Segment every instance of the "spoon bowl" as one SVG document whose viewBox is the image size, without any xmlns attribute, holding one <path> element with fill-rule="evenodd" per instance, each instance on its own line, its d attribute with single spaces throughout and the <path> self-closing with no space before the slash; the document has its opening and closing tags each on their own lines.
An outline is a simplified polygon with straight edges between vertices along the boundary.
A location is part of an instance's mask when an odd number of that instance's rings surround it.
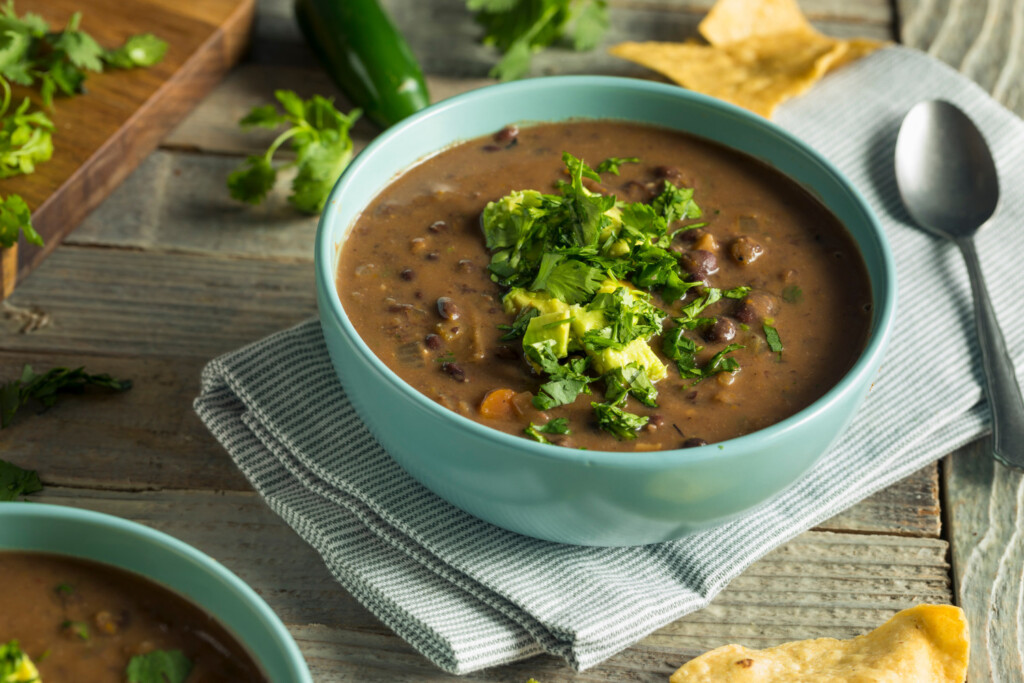
<svg viewBox="0 0 1024 683">
<path fill-rule="evenodd" d="M 896 146 L 896 177 L 903 202 L 911 216 L 920 226 L 949 239 L 971 236 L 994 214 L 999 198 L 999 185 L 996 167 L 984 137 L 968 116 L 961 110 L 948 102 L 937 100 L 919 103 L 906 115 L 899 133 Z"/>
<path fill-rule="evenodd" d="M 1024 401 L 1018 380 L 988 294 L 974 240 L 975 233 L 994 215 L 999 199 L 999 184 L 996 166 L 984 137 L 968 116 L 953 104 L 943 101 L 929 101 L 916 104 L 905 117 L 898 135 L 895 152 L 895 173 L 900 195 L 909 214 L 918 225 L 931 233 L 955 241 L 964 256 L 972 287 L 976 323 L 986 384 L 986 393 L 992 416 L 993 455 L 1007 466 L 1024 469 Z"/>
</svg>

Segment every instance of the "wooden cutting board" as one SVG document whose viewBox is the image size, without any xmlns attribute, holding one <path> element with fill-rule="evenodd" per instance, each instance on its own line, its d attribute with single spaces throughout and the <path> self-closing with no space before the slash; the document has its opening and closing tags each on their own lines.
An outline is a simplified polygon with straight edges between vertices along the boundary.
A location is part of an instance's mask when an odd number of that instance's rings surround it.
<svg viewBox="0 0 1024 683">
<path fill-rule="evenodd" d="M 91 34 L 104 47 L 118 47 L 132 34 L 152 33 L 168 42 L 169 48 L 161 64 L 146 69 L 112 70 L 87 77 L 86 94 L 71 98 L 55 97 L 50 116 L 55 123 L 53 159 L 37 166 L 36 173 L 0 180 L 0 195 L 20 194 L 33 212 L 33 225 L 46 241 L 40 248 L 21 240 L 15 254 L 0 252 L 0 300 L 8 296 L 15 277 L 22 279 L 50 253 L 157 145 L 162 138 L 212 89 L 246 51 L 256 0 L 17 0 L 17 13 L 34 12 L 44 17 L 52 26 L 61 27 L 76 10 L 82 13 L 81 29 Z M 33 94 L 28 89 L 18 89 L 17 95 Z"/>
</svg>

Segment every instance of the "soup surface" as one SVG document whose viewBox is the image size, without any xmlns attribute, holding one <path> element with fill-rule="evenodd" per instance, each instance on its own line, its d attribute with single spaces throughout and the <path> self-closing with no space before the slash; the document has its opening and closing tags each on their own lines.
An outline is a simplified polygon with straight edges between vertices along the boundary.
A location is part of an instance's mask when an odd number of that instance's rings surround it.
<svg viewBox="0 0 1024 683">
<path fill-rule="evenodd" d="M 77 681 L 124 683 L 129 665 L 151 673 L 165 666 L 178 673 L 189 672 L 183 680 L 187 683 L 213 682 L 266 681 L 256 664 L 230 634 L 205 612 L 168 590 L 144 578 L 113 567 L 71 557 L 18 551 L 0 551 L 0 582 L 4 595 L 0 618 L 0 645 L 14 640 L 34 662 L 43 683 L 57 683 Z M 145 677 L 140 680 L 159 680 Z"/>
<path fill-rule="evenodd" d="M 602 450 L 652 450 L 704 445 L 750 433 L 791 416 L 821 396 L 849 370 L 863 348 L 870 324 L 871 293 L 864 263 L 854 242 L 836 218 L 797 184 L 756 160 L 692 136 L 647 126 L 613 121 L 581 121 L 508 129 L 452 147 L 410 169 L 378 195 L 358 218 L 341 250 L 337 285 L 342 304 L 360 335 L 388 367 L 425 395 L 460 414 L 497 429 L 566 446 Z M 584 291 L 554 287 L 544 268 L 509 276 L 508 255 L 518 253 L 501 234 L 521 228 L 525 214 L 498 216 L 504 210 L 524 212 L 521 190 L 540 190 L 547 212 L 574 216 L 587 210 L 566 208 L 608 195 L 597 251 L 564 246 L 580 228 L 567 227 L 559 247 L 547 236 L 545 246 L 522 247 L 524 258 L 538 258 L 541 251 L 570 270 Z M 642 337 L 656 360 L 639 358 L 633 345 L 610 361 L 604 347 L 624 349 L 622 325 L 614 326 L 612 310 L 624 310 L 624 303 L 661 311 L 644 319 L 652 331 Z M 674 286 L 640 286 L 657 278 L 640 265 L 644 258 L 668 260 L 681 276 Z M 660 227 L 631 242 L 627 235 L 626 213 L 637 226 L 649 215 Z M 581 172 L 582 191 L 563 152 L 583 160 L 601 173 Z M 692 187 L 692 203 L 681 215 L 665 207 Z M 585 390 L 565 405 L 565 387 L 589 374 Z M 609 386 L 616 364 L 624 366 L 626 394 Z M 530 343 L 563 334 L 549 345 L 560 367 Z M 575 359 L 587 368 L 575 376 L 569 368 Z M 598 323 L 587 322 L 602 305 L 605 311 Z M 527 430 L 530 425 L 560 428 Z"/>
</svg>

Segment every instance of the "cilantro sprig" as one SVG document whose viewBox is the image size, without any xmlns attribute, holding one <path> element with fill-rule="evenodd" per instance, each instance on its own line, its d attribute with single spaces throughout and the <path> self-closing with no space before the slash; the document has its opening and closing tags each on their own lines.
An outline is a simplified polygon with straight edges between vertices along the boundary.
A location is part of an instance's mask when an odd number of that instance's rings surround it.
<svg viewBox="0 0 1024 683">
<path fill-rule="evenodd" d="M 529 73 L 532 55 L 551 45 L 566 39 L 576 51 L 586 51 L 595 48 L 609 26 L 607 0 L 467 0 L 467 8 L 475 13 L 476 21 L 485 29 L 482 43 L 495 47 L 503 53 L 503 58 L 491 69 L 490 76 L 506 81 L 521 78 Z"/>
<path fill-rule="evenodd" d="M 524 429 L 524 433 L 540 443 L 545 443 L 549 444 L 552 442 L 544 435 L 566 435 L 571 434 L 568 418 L 562 417 L 552 419 L 542 425 L 538 425 L 532 422 Z"/>
<path fill-rule="evenodd" d="M 637 431 L 648 423 L 649 419 L 647 416 L 642 416 L 630 413 L 613 404 L 591 403 L 598 423 L 601 428 L 619 438 L 628 440 L 637 438 Z"/>
<path fill-rule="evenodd" d="M 45 409 L 52 407 L 62 394 L 79 394 L 85 391 L 86 387 L 92 386 L 116 392 L 122 392 L 131 388 L 132 384 L 130 380 L 116 380 L 108 374 L 89 374 L 81 367 L 74 369 L 56 367 L 42 374 L 35 373 L 30 365 L 25 365 L 19 378 L 0 385 L 0 429 L 8 427 L 18 410 L 32 401 L 36 401 Z"/>
<path fill-rule="evenodd" d="M 541 385 L 537 394 L 532 398 L 533 405 L 540 410 L 546 410 L 573 402 L 582 393 L 590 394 L 589 385 L 594 379 L 585 374 L 589 364 L 589 359 L 582 357 L 573 358 L 564 364 L 560 363 L 554 351 L 555 341 L 549 339 L 524 347 L 526 357 L 550 377 L 549 381 Z"/>
<path fill-rule="evenodd" d="M 352 158 L 354 147 L 348 131 L 362 113 L 356 108 L 347 115 L 336 109 L 332 100 L 316 95 L 306 101 L 290 90 L 277 90 L 274 95 L 284 111 L 271 104 L 257 106 L 238 122 L 242 128 L 261 127 L 273 129 L 283 125 L 289 126 L 272 142 L 265 154 L 249 156 L 243 164 L 228 176 L 227 183 L 231 196 L 235 199 L 255 205 L 263 201 L 275 184 L 279 170 L 293 166 L 297 168 L 288 202 L 301 211 L 313 214 L 320 213 L 335 182 Z M 280 167 L 274 167 L 272 163 L 273 156 L 284 143 L 289 141 L 295 154 L 295 160 Z"/>
<path fill-rule="evenodd" d="M 7 461 L 0 459 L 0 502 L 15 501 L 18 497 L 38 492 L 43 488 L 37 472 L 23 469 Z"/>
<path fill-rule="evenodd" d="M 126 680 L 130 683 L 183 683 L 188 677 L 193 667 L 192 661 L 180 650 L 155 650 L 148 653 L 132 657 L 125 671 Z"/>
</svg>

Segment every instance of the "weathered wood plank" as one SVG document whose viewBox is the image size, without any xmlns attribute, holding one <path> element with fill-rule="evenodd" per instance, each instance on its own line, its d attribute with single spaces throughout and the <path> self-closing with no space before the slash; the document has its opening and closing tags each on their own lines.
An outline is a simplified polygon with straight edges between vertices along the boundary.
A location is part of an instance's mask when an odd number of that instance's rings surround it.
<svg viewBox="0 0 1024 683">
<path fill-rule="evenodd" d="M 851 531 L 913 536 L 939 537 L 941 530 L 938 465 L 932 464 L 892 486 L 882 490 L 820 525 L 819 529 L 834 531 Z"/>
<path fill-rule="evenodd" d="M 901 42 L 926 51 L 956 68 L 979 84 L 1010 109 L 1024 116 L 1024 9 L 1022 0 L 897 0 Z"/>
<path fill-rule="evenodd" d="M 957 601 L 965 611 L 971 628 L 971 660 L 968 679 L 972 681 L 1024 682 L 1024 474 L 1004 467 L 992 459 L 990 439 L 986 438 L 959 450 L 943 462 L 946 484 L 946 505 Z"/>
<path fill-rule="evenodd" d="M 116 249 L 60 248 L 11 296 L 10 303 L 23 308 L 37 307 L 51 316 L 52 324 L 31 334 L 17 334 L 22 324 L 15 318 L 0 319 L 0 332 L 5 350 L 26 352 L 63 351 L 68 353 L 131 356 L 157 355 L 209 359 L 315 315 L 314 286 L 311 263 L 287 263 L 165 253 L 148 253 Z"/>
<path fill-rule="evenodd" d="M 947 545 L 943 540 L 808 532 L 762 559 L 724 591 L 710 607 L 665 627 L 596 669 L 574 675 L 559 659 L 543 657 L 461 678 L 443 675 L 393 635 L 334 582 L 312 549 L 287 528 L 254 493 L 192 491 L 127 493 L 50 487 L 37 500 L 84 507 L 136 520 L 167 532 L 212 555 L 241 576 L 261 594 L 289 626 L 309 660 L 317 681 L 453 681 L 522 683 L 531 675 L 547 683 L 574 681 L 664 681 L 668 673 L 695 654 L 731 641 L 764 646 L 793 639 L 821 636 L 850 637 L 873 628 L 897 610 L 923 601 L 948 602 L 951 596 L 946 558 Z"/>
<path fill-rule="evenodd" d="M 602 73 L 622 75 L 641 75 L 648 73 L 640 67 L 607 54 L 606 47 L 627 40 L 649 40 L 680 41 L 697 36 L 695 28 L 714 0 L 695 2 L 684 0 L 631 0 L 611 3 L 610 12 L 611 25 L 600 45 L 593 51 L 581 53 L 559 48 L 544 51 L 533 59 L 533 76 L 560 73 Z M 416 55 L 426 73 L 473 78 L 485 77 L 498 58 L 497 52 L 479 43 L 482 32 L 466 9 L 465 0 L 385 0 L 384 5 Z M 252 60 L 265 64 L 308 66 L 316 64 L 310 52 L 304 47 L 287 0 L 266 0 L 260 3 Z M 801 4 L 818 28 L 827 34 L 843 37 L 862 36 L 892 40 L 891 9 L 884 0 L 852 3 L 835 0 L 810 0 Z"/>
</svg>

